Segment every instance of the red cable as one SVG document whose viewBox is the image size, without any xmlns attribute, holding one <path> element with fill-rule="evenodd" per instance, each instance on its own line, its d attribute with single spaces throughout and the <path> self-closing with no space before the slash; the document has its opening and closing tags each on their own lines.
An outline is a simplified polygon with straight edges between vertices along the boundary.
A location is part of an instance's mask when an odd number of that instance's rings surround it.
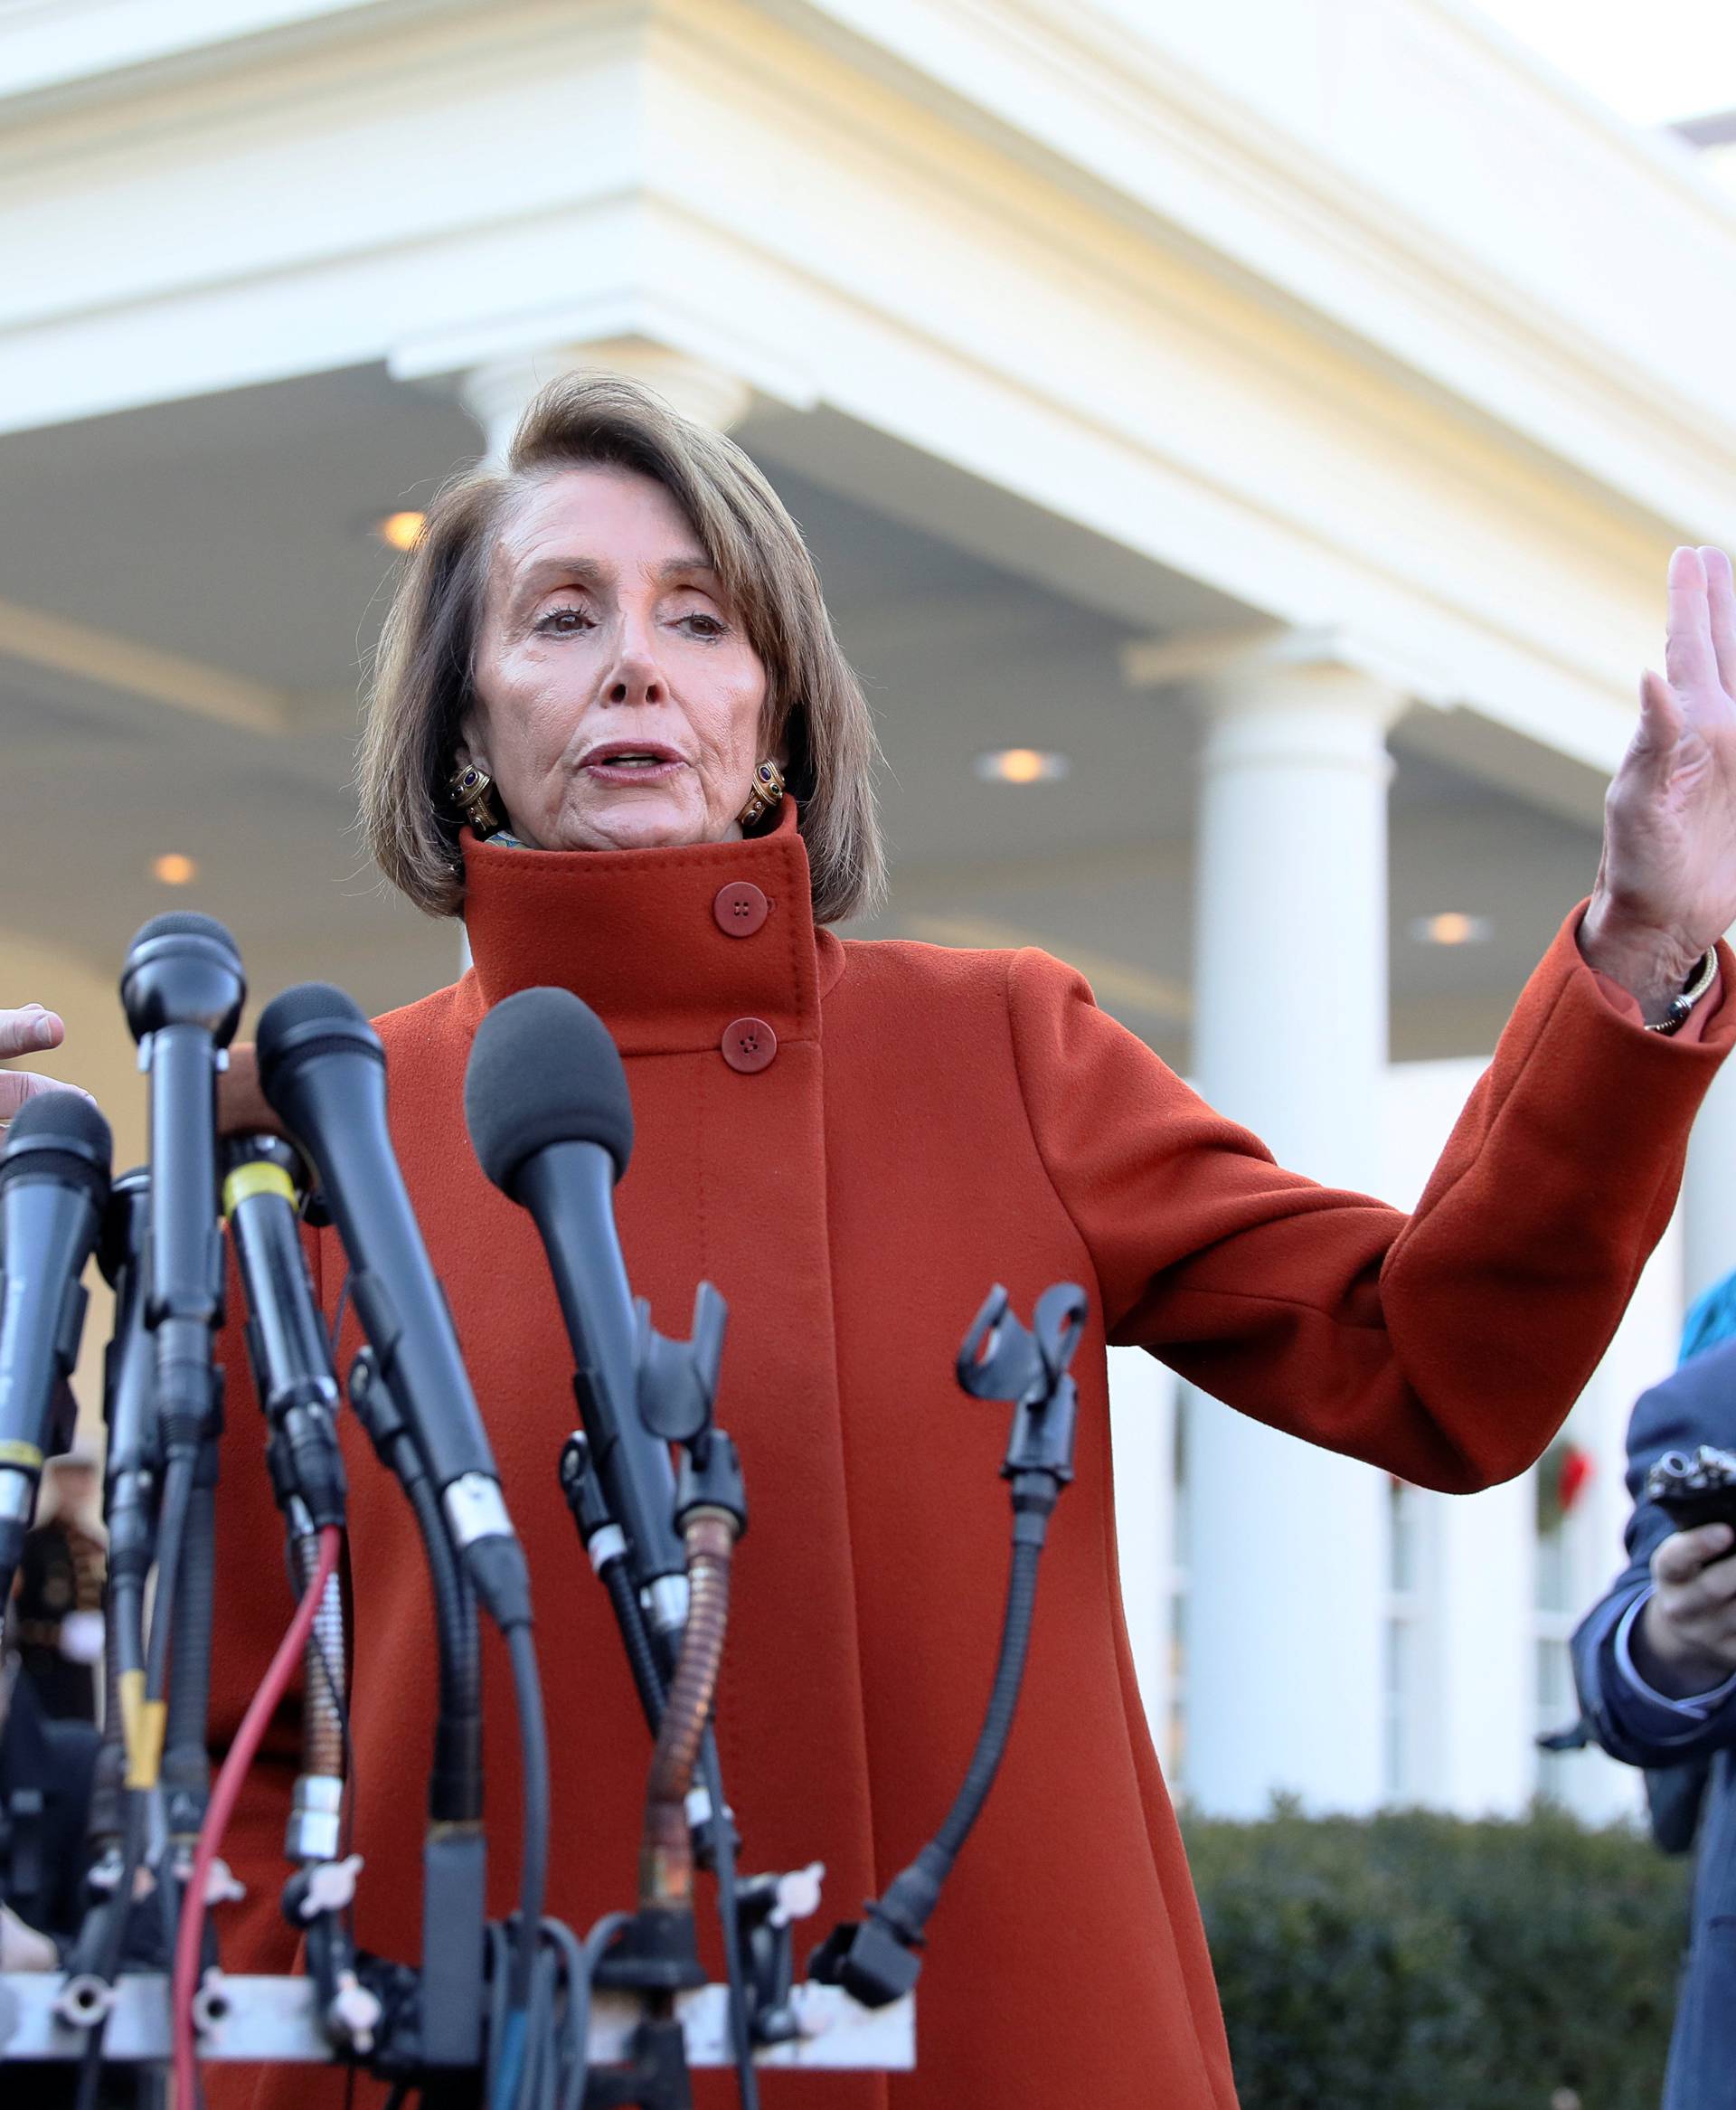
<svg viewBox="0 0 1736 2110">
<path fill-rule="evenodd" d="M 208 1877 L 244 1781 L 271 1717 L 295 1672 L 328 1583 L 337 1567 L 342 1535 L 336 1527 L 320 1530 L 317 1564 L 290 1626 L 253 1698 L 222 1767 L 198 1837 L 180 1916 L 171 1988 L 175 2101 L 184 2110 L 195 2110 L 198 2103 L 193 2004 L 197 1987 Z"/>
</svg>

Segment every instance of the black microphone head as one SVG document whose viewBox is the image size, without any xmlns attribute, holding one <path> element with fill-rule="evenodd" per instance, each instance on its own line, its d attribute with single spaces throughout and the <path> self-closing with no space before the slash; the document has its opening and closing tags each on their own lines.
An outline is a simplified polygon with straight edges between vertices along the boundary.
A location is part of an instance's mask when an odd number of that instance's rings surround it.
<svg viewBox="0 0 1736 2110">
<path fill-rule="evenodd" d="M 261 1089 L 276 1112 L 288 1121 L 278 1098 L 301 1064 L 322 1054 L 335 1052 L 361 1053 L 384 1067 L 384 1049 L 363 1011 L 345 992 L 329 984 L 308 982 L 286 989 L 267 1006 L 257 1025 L 256 1046 Z"/>
<path fill-rule="evenodd" d="M 230 932 L 213 918 L 193 913 L 168 913 L 150 920 L 134 937 L 123 965 L 119 989 L 128 1025 L 136 1041 L 162 1027 L 195 1024 L 211 1032 L 217 1046 L 228 1046 L 238 1024 L 246 991 L 239 951 Z"/>
<path fill-rule="evenodd" d="M 477 1030 L 468 1061 L 465 1086 L 466 1121 L 476 1154 L 490 1181 L 511 1195 L 520 1168 L 530 1156 L 554 1141 L 585 1141 L 606 1150 L 620 1179 L 633 1150 L 633 1116 L 623 1065 L 612 1038 L 598 1016 L 576 996 L 561 989 L 540 988 L 517 992 L 492 1008 Z"/>
<path fill-rule="evenodd" d="M 93 1102 L 75 1090 L 50 1090 L 31 1097 L 8 1124 L 4 1152 L 0 1152 L 0 1189 L 24 1178 L 51 1178 L 86 1189 L 100 1209 L 107 1202 L 113 1146 L 109 1124 Z"/>
</svg>

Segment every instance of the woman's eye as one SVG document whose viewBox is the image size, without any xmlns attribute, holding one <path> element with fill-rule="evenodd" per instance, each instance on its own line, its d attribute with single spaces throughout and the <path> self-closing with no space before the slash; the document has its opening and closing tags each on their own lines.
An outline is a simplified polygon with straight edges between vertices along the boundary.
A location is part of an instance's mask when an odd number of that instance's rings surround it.
<svg viewBox="0 0 1736 2110">
<path fill-rule="evenodd" d="M 699 636 L 709 638 L 721 637 L 725 634 L 726 626 L 719 617 L 707 611 L 693 610 L 678 620 Z"/>
<path fill-rule="evenodd" d="M 537 631 L 545 634 L 566 635 L 577 634 L 592 626 L 591 619 L 583 609 L 574 606 L 566 606 L 549 610 L 536 620 L 534 627 Z"/>
</svg>

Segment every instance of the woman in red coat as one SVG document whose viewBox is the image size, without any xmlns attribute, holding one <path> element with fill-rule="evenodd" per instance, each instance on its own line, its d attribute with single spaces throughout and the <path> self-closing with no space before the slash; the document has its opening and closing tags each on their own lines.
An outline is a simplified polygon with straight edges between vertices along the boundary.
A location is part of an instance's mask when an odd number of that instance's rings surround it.
<svg viewBox="0 0 1736 2110">
<path fill-rule="evenodd" d="M 684 1332 L 695 1283 L 713 1280 L 731 1307 L 719 1419 L 739 1441 L 750 1490 L 718 1734 L 750 1869 L 826 1862 L 830 1915 L 848 1915 L 906 1861 L 945 1810 L 977 1729 L 1005 1583 L 1004 1413 L 961 1399 L 951 1366 L 965 1324 L 996 1279 L 1024 1311 L 1056 1279 L 1089 1284 L 1076 1484 L 1054 1519 L 1022 1709 L 1001 1779 L 932 1925 L 913 2078 L 836 2076 L 774 2083 L 791 2105 L 1228 2110 L 1235 2096 L 1210 1964 L 1177 1831 L 1141 1714 L 1117 1595 L 1104 1344 L 1138 1342 L 1235 1408 L 1433 1488 L 1468 1490 L 1516 1473 L 1541 1452 L 1595 1365 L 1671 1209 L 1690 1119 L 1733 1028 L 1715 986 L 1674 1036 L 1669 1007 L 1736 912 L 1736 601 L 1722 556 L 1682 552 L 1673 572 L 1670 681 L 1647 680 L 1641 731 L 1614 790 L 1599 884 L 1538 968 L 1414 1217 L 1310 1184 L 1203 1104 L 1052 958 L 838 941 L 826 926 L 873 902 L 881 875 L 868 777 L 874 741 L 796 527 L 740 450 L 619 382 L 562 381 L 531 410 L 505 473 L 470 476 L 435 505 L 394 606 L 363 762 L 363 809 L 383 868 L 424 909 L 465 917 L 476 964 L 456 985 L 383 1019 L 396 1147 L 458 1327 L 533 1575 L 557 1791 L 550 1909 L 580 1929 L 630 1897 L 647 1743 L 606 1605 L 580 1554 L 554 1470 L 572 1415 L 570 1356 L 532 1220 L 486 1183 L 467 1142 L 460 1096 L 469 1044 L 488 1007 L 520 988 L 561 984 L 598 1009 L 626 1057 L 638 1141 L 618 1201 L 627 1269 L 664 1331 Z M 408 1509 L 358 1442 L 351 1451 L 358 1935 L 369 1947 L 412 1955 L 435 1670 L 422 1564 Z M 232 1340 L 217 1647 L 220 1731 L 231 1727 L 286 1618 L 259 1421 Z M 224 1944 L 231 1968 L 286 1968 L 294 1940 L 276 1915 L 290 1754 L 261 1768 L 232 1842 L 252 1899 Z M 490 1779 L 491 1834 L 516 1839 L 513 1768 Z M 492 1749 L 509 1750 L 509 1696 L 497 1661 L 487 1690 Z M 329 1233 L 317 1257 L 328 1311 L 344 1273 Z M 760 815 L 767 760 L 795 793 Z M 510 1910 L 511 1854 L 497 1852 L 495 1911 Z M 306 2079 L 277 2077 L 274 2100 L 306 2101 Z"/>
</svg>

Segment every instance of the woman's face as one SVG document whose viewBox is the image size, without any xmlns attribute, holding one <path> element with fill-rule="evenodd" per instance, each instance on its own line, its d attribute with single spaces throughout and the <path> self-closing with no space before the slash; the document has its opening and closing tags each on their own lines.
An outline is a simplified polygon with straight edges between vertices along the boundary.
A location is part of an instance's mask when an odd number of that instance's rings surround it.
<svg viewBox="0 0 1736 2110">
<path fill-rule="evenodd" d="M 752 787 L 767 688 L 765 670 L 675 498 L 659 483 L 629 470 L 583 468 L 561 471 L 536 483 L 509 516 L 498 536 L 487 580 L 475 672 L 475 703 L 462 723 L 458 763 L 476 762 L 493 777 L 513 834 L 530 846 L 556 850 L 669 847 L 733 838 Z"/>
</svg>

